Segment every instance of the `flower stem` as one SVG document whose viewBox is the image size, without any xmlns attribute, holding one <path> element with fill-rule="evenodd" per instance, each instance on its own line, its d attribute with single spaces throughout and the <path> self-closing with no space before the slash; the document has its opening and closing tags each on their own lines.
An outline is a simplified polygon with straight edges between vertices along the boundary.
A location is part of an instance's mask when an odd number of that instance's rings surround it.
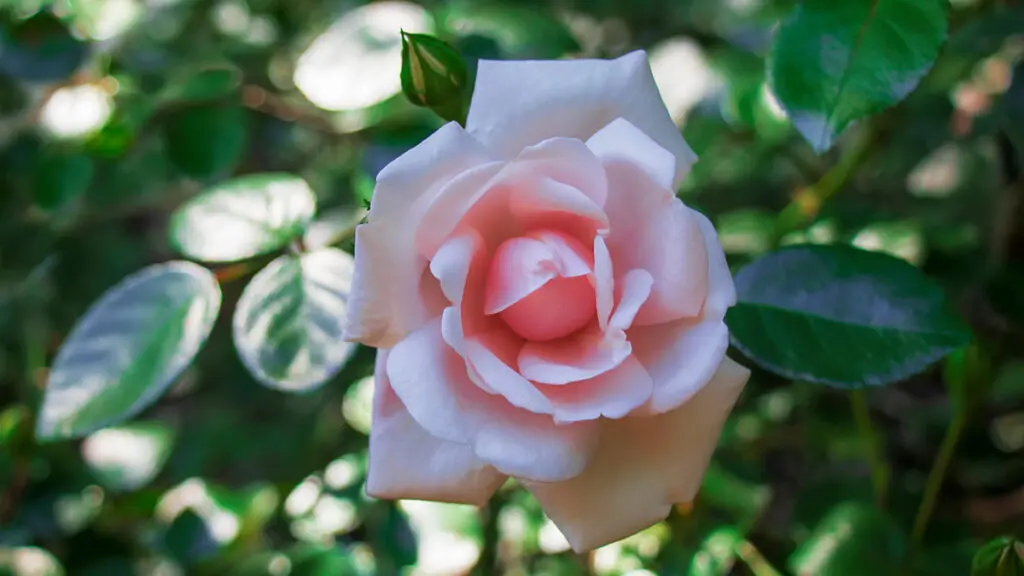
<svg viewBox="0 0 1024 576">
<path fill-rule="evenodd" d="M 853 390 L 850 395 L 851 407 L 857 427 L 864 443 L 866 456 L 870 467 L 872 484 L 876 499 L 879 508 L 884 508 L 886 503 L 889 477 L 889 472 L 879 440 L 875 432 L 871 418 L 866 393 L 862 390 Z"/>
<path fill-rule="evenodd" d="M 911 533 L 908 558 L 912 559 L 922 541 L 926 531 L 947 472 L 966 421 L 965 415 L 961 411 L 957 411 L 947 429 L 938 453 L 935 458 L 930 471 L 922 500 L 918 508 Z"/>
<path fill-rule="evenodd" d="M 746 540 L 737 545 L 736 550 L 737 556 L 748 566 L 750 573 L 754 576 L 781 576 L 781 573 L 772 566 L 769 562 L 757 549 L 753 544 Z"/>
</svg>

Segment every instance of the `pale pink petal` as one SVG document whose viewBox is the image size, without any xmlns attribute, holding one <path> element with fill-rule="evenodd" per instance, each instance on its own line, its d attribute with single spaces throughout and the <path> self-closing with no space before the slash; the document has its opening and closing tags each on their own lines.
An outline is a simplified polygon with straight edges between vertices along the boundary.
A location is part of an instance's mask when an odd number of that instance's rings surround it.
<svg viewBox="0 0 1024 576">
<path fill-rule="evenodd" d="M 595 235 L 594 242 L 594 277 L 596 301 L 596 309 L 599 326 L 602 331 L 607 330 L 608 321 L 610 317 L 614 303 L 614 274 L 612 258 L 603 238 Z"/>
<path fill-rule="evenodd" d="M 591 379 L 562 386 L 538 385 L 553 406 L 555 422 L 561 423 L 591 420 L 602 417 L 611 418 L 621 418 L 643 405 L 650 399 L 653 389 L 653 381 L 641 364 L 634 357 L 629 356 L 618 366 Z"/>
<path fill-rule="evenodd" d="M 603 420 L 599 448 L 583 473 L 564 482 L 552 483 L 524 483 L 577 552 L 582 552 L 624 538 L 665 518 L 674 504 L 691 501 L 695 496 L 719 438 L 723 424 L 750 376 L 747 369 L 726 358 L 721 364 L 713 380 L 698 394 L 676 410 L 655 417 Z"/>
<path fill-rule="evenodd" d="M 555 136 L 574 138 L 585 141 L 616 118 L 624 118 L 677 157 L 673 188 L 677 187 L 696 158 L 672 120 L 662 100 L 651 72 L 646 53 L 637 51 L 613 60 L 523 61 L 480 61 L 474 93 L 466 125 L 469 132 L 504 157 L 513 158 L 524 148 Z"/>
<path fill-rule="evenodd" d="M 605 164 L 610 184 L 610 194 L 606 208 L 611 220 L 611 231 L 606 240 L 612 261 L 621 269 L 645 269 L 652 275 L 654 282 L 651 295 L 639 311 L 634 322 L 639 325 L 659 323 L 680 318 L 691 318 L 700 315 L 707 293 L 709 269 L 706 244 L 694 212 L 685 207 L 679 199 L 653 181 L 646 173 L 631 163 L 619 160 L 610 160 Z"/>
<path fill-rule="evenodd" d="M 534 385 L 511 367 L 523 345 L 523 341 L 510 334 L 508 330 L 501 329 L 479 334 L 465 340 L 464 350 L 467 362 L 483 382 L 487 389 L 504 397 L 512 405 L 535 413 L 550 414 L 554 411 L 550 402 Z"/>
<path fill-rule="evenodd" d="M 588 139 L 586 144 L 601 160 L 614 159 L 624 159 L 644 169 L 655 182 L 667 189 L 672 189 L 676 162 L 675 156 L 625 119 L 617 118 Z"/>
<path fill-rule="evenodd" d="M 589 421 L 566 424 L 556 424 L 550 415 L 535 414 L 524 410 L 501 411 L 483 426 L 474 439 L 474 453 L 480 458 L 488 462 L 501 472 L 522 480 L 530 480 L 540 482 L 558 482 L 579 475 L 584 469 L 597 447 L 598 421 Z"/>
<path fill-rule="evenodd" d="M 500 245 L 492 257 L 485 286 L 484 312 L 489 315 L 498 313 L 512 331 L 527 340 L 542 341 L 563 337 L 581 328 L 593 319 L 595 307 L 595 292 L 589 276 L 593 270 L 592 257 L 578 240 L 561 232 L 549 230 L 541 230 L 507 240 Z"/>
<path fill-rule="evenodd" d="M 456 176 L 445 184 L 422 210 L 422 215 L 419 221 L 411 223 L 416 249 L 426 258 L 430 259 L 462 222 L 466 214 L 494 189 L 493 181 L 506 165 L 504 162 L 492 162 L 479 165 Z M 477 228 L 478 232 L 485 233 L 485 229 Z"/>
<path fill-rule="evenodd" d="M 386 220 L 396 222 L 404 220 L 416 204 L 429 203 L 442 186 L 454 177 L 474 167 L 495 160 L 487 149 L 457 123 L 451 122 L 440 128 L 420 143 L 391 162 L 378 173 L 374 193 L 372 197 L 368 221 Z"/>
<path fill-rule="evenodd" d="M 607 232 L 609 225 L 608 218 L 600 206 L 576 188 L 548 177 L 541 177 L 512 186 L 510 194 L 510 212 L 525 227 L 531 229 L 563 225 L 566 219 L 576 218 L 580 221 L 573 222 L 573 227 L 593 234 Z"/>
<path fill-rule="evenodd" d="M 433 194 L 416 231 L 416 244 L 421 254 L 430 258 L 450 234 L 461 224 L 474 226 L 488 240 L 503 240 L 524 230 L 517 219 L 507 217 L 514 197 L 521 188 L 525 194 L 537 195 L 536 186 L 544 179 L 556 181 L 577 191 L 591 201 L 585 203 L 577 197 L 575 209 L 583 211 L 578 215 L 592 230 L 606 225 L 606 221 L 593 211 L 593 206 L 603 206 L 607 193 L 607 181 L 599 161 L 582 142 L 561 138 L 557 138 L 532 146 L 510 161 L 481 164 L 459 175 Z M 553 210 L 567 207 L 556 203 L 551 211 L 565 220 L 571 214 Z M 540 210 L 535 210 L 532 215 L 532 224 L 540 221 Z M 569 193 L 560 189 L 561 197 Z"/>
<path fill-rule="evenodd" d="M 443 339 L 441 329 L 441 317 L 428 322 L 395 345 L 390 351 L 386 367 L 387 375 L 395 392 L 417 423 L 435 437 L 455 442 L 468 442 L 473 432 L 466 421 L 466 408 L 471 405 L 472 398 L 466 397 L 475 387 L 469 379 L 462 359 Z"/>
<path fill-rule="evenodd" d="M 433 276 L 439 280 L 441 288 L 446 298 L 453 303 L 461 303 L 471 264 L 475 256 L 484 247 L 482 239 L 477 231 L 469 227 L 461 233 L 450 237 L 441 247 L 434 256 L 430 263 L 430 269 Z"/>
<path fill-rule="evenodd" d="M 674 409 L 696 393 L 712 379 L 719 364 L 725 356 L 729 343 L 728 329 L 722 319 L 707 318 L 700 320 L 679 320 L 662 324 L 638 327 L 629 330 L 628 337 L 632 344 L 634 353 L 654 380 L 654 393 L 648 409 L 656 414 Z"/>
<path fill-rule="evenodd" d="M 541 481 L 563 480 L 580 473 L 594 450 L 597 428 L 591 421 L 557 426 L 550 415 L 536 414 L 514 406 L 503 396 L 489 394 L 469 380 L 464 362 L 441 336 L 442 322 L 440 318 L 425 325 L 389 352 L 386 371 L 394 391 L 414 421 L 427 433 L 440 439 L 472 445 L 475 455 L 505 474 Z"/>
<path fill-rule="evenodd" d="M 585 330 L 564 339 L 548 342 L 527 342 L 523 347 L 518 358 L 519 371 L 526 378 L 537 383 L 553 385 L 561 385 L 587 380 L 614 369 L 629 357 L 632 347 L 621 332 L 605 334 L 600 331 L 596 329 Z"/>
<path fill-rule="evenodd" d="M 708 294 L 703 313 L 704 318 L 724 318 L 727 309 L 736 304 L 737 298 L 734 282 L 722 247 L 715 229 L 711 222 L 701 213 L 691 210 L 693 219 L 697 222 L 705 242 L 709 265 Z"/>
<path fill-rule="evenodd" d="M 450 442 L 433 437 L 416 423 L 392 389 L 386 373 L 387 350 L 379 350 L 377 354 L 373 408 L 373 421 L 370 434 L 366 492 L 373 497 L 387 499 L 419 499 L 478 505 L 484 505 L 496 489 L 502 485 L 506 477 L 488 464 L 475 456 L 470 445 Z"/>
<path fill-rule="evenodd" d="M 345 339 L 376 347 L 390 347 L 419 327 L 431 317 L 432 310 L 420 289 L 420 281 L 428 263 L 415 250 L 408 238 L 401 234 L 396 234 L 387 223 L 375 222 L 361 225 L 357 228 L 355 238 L 355 270 L 347 308 L 348 320 L 345 331 Z"/>
<path fill-rule="evenodd" d="M 539 289 L 558 275 L 558 269 L 553 252 L 546 243 L 530 237 L 522 236 L 504 241 L 493 254 L 485 286 L 484 314 L 494 314 L 502 311 Z"/>
<path fill-rule="evenodd" d="M 549 139 L 539 140 L 522 149 L 510 164 L 504 176 L 508 181 L 515 183 L 525 180 L 531 180 L 541 176 L 566 185 L 576 190 L 598 207 L 603 207 L 607 196 L 607 180 L 603 172 L 600 160 L 581 140 L 556 136 Z"/>
<path fill-rule="evenodd" d="M 543 342 L 560 339 L 571 335 L 592 322 L 595 316 L 595 292 L 591 279 L 585 275 L 571 278 L 556 277 L 537 290 L 522 298 L 500 313 L 500 317 L 512 331 L 522 339 L 533 342 Z"/>
<path fill-rule="evenodd" d="M 348 306 L 348 322 L 345 333 L 345 339 L 377 347 L 391 347 L 431 316 L 425 305 L 420 283 L 428 262 L 417 253 L 415 231 L 425 209 L 445 185 L 465 171 L 472 171 L 491 160 L 489 152 L 456 123 L 450 123 L 392 162 L 379 173 L 367 223 L 357 227 L 355 249 L 356 270 Z"/>
<path fill-rule="evenodd" d="M 614 330 L 627 330 L 632 324 L 634 319 L 640 308 L 650 296 L 653 284 L 653 277 L 645 270 L 638 269 L 627 272 L 616 284 L 616 290 L 619 294 L 617 298 L 618 303 L 614 313 L 609 321 L 609 326 Z"/>
</svg>

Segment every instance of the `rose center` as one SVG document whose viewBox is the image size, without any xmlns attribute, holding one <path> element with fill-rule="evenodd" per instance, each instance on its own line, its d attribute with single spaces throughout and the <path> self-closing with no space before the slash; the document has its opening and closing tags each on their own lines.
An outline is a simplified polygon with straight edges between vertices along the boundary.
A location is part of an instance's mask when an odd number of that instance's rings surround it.
<svg viewBox="0 0 1024 576">
<path fill-rule="evenodd" d="M 592 257 L 578 240 L 560 232 L 540 231 L 527 236 L 509 239 L 502 243 L 494 254 L 488 276 L 486 289 L 490 295 L 501 293 L 505 304 L 498 306 L 488 305 L 487 314 L 498 313 L 512 331 L 524 339 L 532 341 L 547 341 L 567 336 L 590 323 L 596 314 L 596 297 L 592 279 Z"/>
</svg>

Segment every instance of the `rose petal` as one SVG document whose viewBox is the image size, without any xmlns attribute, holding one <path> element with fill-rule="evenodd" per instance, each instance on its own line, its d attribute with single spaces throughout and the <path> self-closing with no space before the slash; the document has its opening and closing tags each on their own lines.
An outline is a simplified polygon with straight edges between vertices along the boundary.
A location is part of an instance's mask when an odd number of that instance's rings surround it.
<svg viewBox="0 0 1024 576">
<path fill-rule="evenodd" d="M 704 239 L 709 262 L 708 293 L 703 312 L 704 318 L 724 318 L 729 307 L 735 305 L 737 297 L 734 281 L 725 256 L 724 251 L 716 231 L 710 220 L 701 213 L 691 210 L 692 218 L 696 221 Z"/>
<path fill-rule="evenodd" d="M 526 61 L 479 61 L 474 94 L 466 124 L 468 131 L 505 158 L 514 157 L 525 147 L 555 136 L 574 138 L 585 141 L 618 117 L 627 120 L 676 157 L 673 188 L 677 187 L 696 158 L 671 119 L 655 83 L 645 51 L 635 51 L 614 60 Z"/>
<path fill-rule="evenodd" d="M 675 408 L 697 393 L 711 380 L 729 345 L 728 329 L 722 319 L 707 318 L 699 321 L 679 320 L 662 324 L 631 328 L 628 334 L 634 353 L 654 380 L 654 392 L 648 409 L 655 413 L 665 412 Z"/>
<path fill-rule="evenodd" d="M 459 327 L 453 307 L 446 310 L 445 335 L 442 339 L 442 320 L 438 319 L 425 325 L 389 352 L 387 372 L 395 392 L 417 424 L 433 436 L 454 442 L 469 442 L 477 457 L 489 463 L 502 473 L 543 482 L 562 480 L 578 474 L 586 464 L 595 447 L 597 427 L 591 422 L 557 426 L 551 416 L 538 414 L 513 406 L 502 395 L 491 395 L 472 383 L 462 360 L 444 340 L 450 338 L 457 340 L 460 335 L 446 332 Z"/>
<path fill-rule="evenodd" d="M 484 146 L 455 122 L 450 122 L 440 128 L 420 143 L 391 162 L 378 173 L 374 192 L 372 197 L 368 221 L 389 220 L 399 221 L 406 217 L 415 203 L 429 203 L 442 186 L 453 177 L 479 165 L 495 160 Z"/>
<path fill-rule="evenodd" d="M 595 328 L 591 330 L 585 330 L 564 339 L 548 342 L 526 342 L 518 356 L 519 371 L 526 379 L 543 384 L 560 385 L 587 380 L 614 369 L 630 356 L 631 346 L 622 333 L 607 335 Z"/>
<path fill-rule="evenodd" d="M 540 175 L 566 185 L 578 191 L 600 209 L 604 205 L 608 190 L 600 159 L 579 139 L 556 136 L 539 140 L 524 148 L 516 156 L 514 161 L 510 163 L 505 176 L 511 182 L 533 179 Z"/>
<path fill-rule="evenodd" d="M 439 280 L 441 288 L 446 298 L 453 303 L 461 303 L 469 274 L 470 266 L 478 252 L 484 248 L 482 237 L 476 230 L 469 228 L 447 240 L 436 253 L 430 263 L 430 269 L 433 276 Z"/>
<path fill-rule="evenodd" d="M 511 367 L 523 345 L 522 340 L 518 339 L 507 330 L 499 329 L 477 335 L 466 340 L 464 348 L 466 360 L 486 386 L 490 390 L 504 397 L 514 406 L 536 413 L 551 414 L 553 409 L 548 399 L 529 381 Z"/>
<path fill-rule="evenodd" d="M 424 208 L 420 220 L 411 224 L 414 231 L 416 248 L 425 258 L 432 259 L 436 252 L 463 221 L 466 214 L 492 191 L 494 178 L 505 168 L 505 163 L 493 162 L 479 165 L 460 174 L 445 184 Z M 478 232 L 484 233 L 486 229 L 477 227 Z"/>
<path fill-rule="evenodd" d="M 586 146 L 603 160 L 614 159 L 624 159 L 647 171 L 648 175 L 656 182 L 667 189 L 672 189 L 676 160 L 675 156 L 628 121 L 619 117 L 601 129 L 587 140 Z"/>
<path fill-rule="evenodd" d="M 747 369 L 726 358 L 707 387 L 678 409 L 655 417 L 603 420 L 599 448 L 583 473 L 566 481 L 546 484 L 529 482 L 524 483 L 577 552 L 582 552 L 626 537 L 665 518 L 673 504 L 693 500 L 720 435 L 722 427 L 749 376 Z"/>
<path fill-rule="evenodd" d="M 611 230 L 606 240 L 613 262 L 624 269 L 645 269 L 652 275 L 654 282 L 651 295 L 639 311 L 634 321 L 638 325 L 659 323 L 680 318 L 695 317 L 701 313 L 707 293 L 709 264 L 706 243 L 697 220 L 681 201 L 655 182 L 642 170 L 631 163 L 620 160 L 612 160 L 605 163 L 610 185 L 609 199 L 606 208 L 611 220 Z"/>
<path fill-rule="evenodd" d="M 468 396 L 474 387 L 468 378 L 462 359 L 444 341 L 441 330 L 441 319 L 437 318 L 425 324 L 394 346 L 390 351 L 386 368 L 387 375 L 395 392 L 417 423 L 435 437 L 454 442 L 467 443 L 473 433 L 467 418 L 466 407 L 472 407 L 472 398 Z"/>
<path fill-rule="evenodd" d="M 478 505 L 484 505 L 507 478 L 485 462 L 475 456 L 471 446 L 437 439 L 429 434 L 415 422 L 392 389 L 386 373 L 388 350 L 379 350 L 377 356 L 375 374 L 376 380 L 373 405 L 373 422 L 370 434 L 366 492 L 372 497 L 388 499 L 419 499 Z"/>
<path fill-rule="evenodd" d="M 594 236 L 594 277 L 596 298 L 597 316 L 599 326 L 602 331 L 606 331 L 614 302 L 614 275 L 612 258 L 602 236 Z"/>
<path fill-rule="evenodd" d="M 390 347 L 421 325 L 429 316 L 419 283 L 428 262 L 417 254 L 415 235 L 416 225 L 426 207 L 446 184 L 466 170 L 472 171 L 490 160 L 487 150 L 456 123 L 449 123 L 392 162 L 379 173 L 367 223 L 357 227 L 355 246 L 355 272 L 347 310 L 348 322 L 345 332 L 345 340 L 358 341 L 368 346 Z"/>
<path fill-rule="evenodd" d="M 409 239 L 400 233 L 396 233 L 385 223 L 374 222 L 357 226 L 355 237 L 355 269 L 347 310 L 349 320 L 345 329 L 345 339 L 376 347 L 390 347 L 419 327 L 431 317 L 431 310 L 420 290 L 420 279 L 427 265 L 426 260 L 417 254 Z"/>
<path fill-rule="evenodd" d="M 541 390 L 553 406 L 554 419 L 558 423 L 563 423 L 590 420 L 602 417 L 611 418 L 622 418 L 649 400 L 653 391 L 653 381 L 641 364 L 633 356 L 629 356 L 618 366 L 591 379 L 562 386 L 540 386 Z"/>
<path fill-rule="evenodd" d="M 580 221 L 572 222 L 572 228 L 592 235 L 598 233 L 606 233 L 609 226 L 608 218 L 600 206 L 576 188 L 548 177 L 542 177 L 531 183 L 526 183 L 513 187 L 510 193 L 510 213 L 526 228 L 534 229 L 556 226 L 564 226 L 566 218 L 575 217 Z"/>
<path fill-rule="evenodd" d="M 650 296 L 653 285 L 653 277 L 645 270 L 638 269 L 627 272 L 615 285 L 619 294 L 617 299 L 618 304 L 614 313 L 609 321 L 609 326 L 614 330 L 625 330 L 630 328 L 636 315 L 641 307 Z"/>
</svg>

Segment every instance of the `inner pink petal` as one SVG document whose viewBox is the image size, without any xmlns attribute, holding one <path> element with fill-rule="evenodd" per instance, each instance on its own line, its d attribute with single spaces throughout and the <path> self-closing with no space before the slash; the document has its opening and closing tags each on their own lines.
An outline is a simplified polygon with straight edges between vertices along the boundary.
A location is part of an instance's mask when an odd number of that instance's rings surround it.
<svg viewBox="0 0 1024 576">
<path fill-rule="evenodd" d="M 631 345 L 621 331 L 612 330 L 606 334 L 601 332 L 594 323 L 591 329 L 586 329 L 570 336 L 553 342 L 526 342 L 519 354 L 518 361 L 520 373 L 529 380 L 542 384 L 559 385 L 590 379 L 613 369 L 623 362 L 631 353 Z"/>
<path fill-rule="evenodd" d="M 547 341 L 567 336 L 585 326 L 593 319 L 596 302 L 594 289 L 588 277 L 578 276 L 573 278 L 558 277 L 553 279 L 540 288 L 501 312 L 501 317 L 514 332 L 525 340 L 539 342 Z"/>
<path fill-rule="evenodd" d="M 534 341 L 546 341 L 569 335 L 589 323 L 596 309 L 596 296 L 590 276 L 593 269 L 593 257 L 579 241 L 564 232 L 552 230 L 540 230 L 507 240 L 498 247 L 492 259 L 485 286 L 484 313 L 490 315 L 499 314 L 511 330 L 524 339 Z"/>
</svg>

